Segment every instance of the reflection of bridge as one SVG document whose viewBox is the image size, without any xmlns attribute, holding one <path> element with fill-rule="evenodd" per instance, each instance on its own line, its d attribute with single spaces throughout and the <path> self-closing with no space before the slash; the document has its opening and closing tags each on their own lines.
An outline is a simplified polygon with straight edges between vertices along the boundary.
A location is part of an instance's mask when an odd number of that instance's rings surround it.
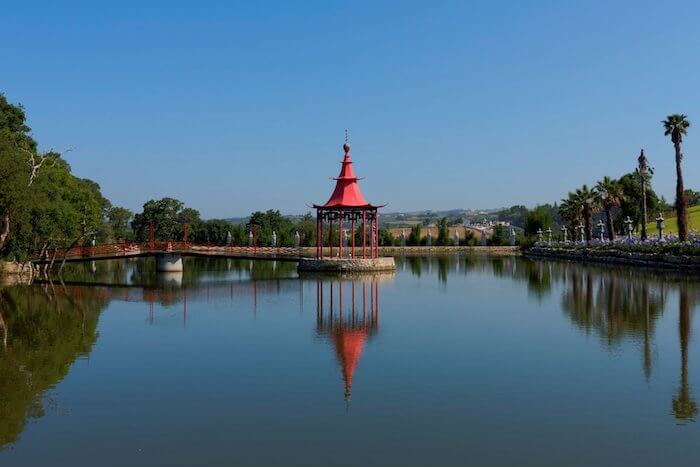
<svg viewBox="0 0 700 467">
<path fill-rule="evenodd" d="M 316 283 L 316 333 L 328 341 L 334 349 L 342 373 L 346 402 L 350 399 L 354 375 L 366 342 L 377 333 L 379 326 L 379 283 L 388 276 L 360 276 L 353 278 L 336 278 L 332 279 L 320 277 L 314 279 L 282 278 L 264 280 L 222 281 L 203 282 L 191 285 L 181 284 L 182 273 L 162 275 L 164 280 L 159 287 L 145 287 L 138 285 L 85 282 L 79 281 L 65 282 L 54 291 L 59 295 L 66 295 L 77 302 L 92 298 L 141 303 L 148 303 L 148 321 L 153 324 L 156 320 L 155 304 L 168 305 L 181 304 L 183 325 L 187 325 L 188 313 L 188 302 L 249 298 L 252 311 L 256 314 L 258 297 L 268 295 L 296 296 L 302 309 L 304 302 L 304 287 Z M 48 280 L 36 282 L 49 284 Z"/>
<path fill-rule="evenodd" d="M 144 287 L 139 285 L 68 281 L 64 282 L 66 293 L 75 299 L 95 297 L 112 300 L 142 303 L 170 305 L 182 302 L 185 309 L 188 301 L 233 299 L 235 297 L 247 296 L 252 298 L 255 304 L 258 294 L 268 295 L 273 294 L 279 295 L 283 294 L 296 293 L 303 295 L 303 286 L 302 281 L 292 278 L 282 278 L 266 280 L 220 281 L 205 282 L 189 286 L 180 284 L 181 273 L 172 273 L 162 276 L 165 281 L 161 287 Z M 48 281 L 35 281 L 40 284 Z"/>
</svg>

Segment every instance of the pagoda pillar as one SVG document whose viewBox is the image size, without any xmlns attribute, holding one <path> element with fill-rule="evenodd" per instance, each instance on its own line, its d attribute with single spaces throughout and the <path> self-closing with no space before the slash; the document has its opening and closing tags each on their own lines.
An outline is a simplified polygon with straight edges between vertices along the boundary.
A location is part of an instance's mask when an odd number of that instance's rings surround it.
<svg viewBox="0 0 700 467">
<path fill-rule="evenodd" d="M 329 216 L 329 232 L 328 237 L 329 235 L 329 242 L 328 240 L 329 246 L 329 254 L 332 259 L 333 255 L 333 246 L 332 241 L 333 225 L 332 216 Z"/>
<path fill-rule="evenodd" d="M 321 255 L 320 246 L 321 241 L 320 224 L 320 216 L 318 211 L 317 209 L 316 230 L 316 259 L 320 259 Z"/>
<path fill-rule="evenodd" d="M 362 253 L 363 259 L 366 258 L 366 210 L 362 209 Z"/>
<path fill-rule="evenodd" d="M 375 258 L 379 258 L 379 213 L 377 209 L 375 216 L 376 220 L 376 251 Z"/>
<path fill-rule="evenodd" d="M 353 258 L 354 260 L 355 252 L 355 214 L 356 214 L 353 210 L 351 220 L 351 258 Z"/>
<path fill-rule="evenodd" d="M 341 210 L 339 213 L 338 234 L 339 232 L 339 246 L 338 244 L 339 252 L 339 258 L 341 258 L 342 260 L 343 254 L 343 234 L 342 230 L 343 226 L 343 213 Z"/>
</svg>

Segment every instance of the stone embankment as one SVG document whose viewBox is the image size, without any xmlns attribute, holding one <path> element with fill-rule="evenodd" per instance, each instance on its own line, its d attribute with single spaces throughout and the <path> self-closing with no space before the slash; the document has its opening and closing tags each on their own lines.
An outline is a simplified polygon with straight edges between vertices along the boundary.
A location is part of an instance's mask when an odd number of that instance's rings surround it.
<svg viewBox="0 0 700 467">
<path fill-rule="evenodd" d="M 561 259 L 567 260 L 624 265 L 643 267 L 678 269 L 700 272 L 700 256 L 677 255 L 673 254 L 622 251 L 616 250 L 602 250 L 587 248 L 579 248 L 575 249 L 537 246 L 526 250 L 523 254 L 529 257 Z"/>
<path fill-rule="evenodd" d="M 350 274 L 355 273 L 374 272 L 393 271 L 396 269 L 395 262 L 393 257 L 380 257 L 378 258 L 371 258 L 363 259 L 357 258 L 353 259 L 345 258 L 328 258 L 322 259 L 302 258 L 299 263 L 298 270 L 304 272 L 321 272 L 346 273 Z"/>
</svg>

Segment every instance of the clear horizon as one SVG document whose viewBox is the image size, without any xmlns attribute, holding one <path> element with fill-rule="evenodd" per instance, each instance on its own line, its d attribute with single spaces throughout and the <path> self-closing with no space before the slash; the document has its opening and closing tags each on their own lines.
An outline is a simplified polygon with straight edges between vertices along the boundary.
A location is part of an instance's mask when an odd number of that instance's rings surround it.
<svg viewBox="0 0 700 467">
<path fill-rule="evenodd" d="M 354 164 L 366 197 L 391 212 L 502 207 L 558 202 L 569 191 L 608 176 L 618 177 L 633 170 L 642 147 L 656 171 L 653 183 L 656 191 L 672 203 L 675 184 L 673 149 L 659 122 L 670 113 L 685 113 L 692 125 L 684 142 L 686 188 L 700 190 L 700 97 L 697 92 L 700 4 L 680 1 L 671 8 L 657 2 L 567 2 L 538 2 L 536 6 L 509 1 L 469 4 L 462 3 L 380 2 L 277 4 L 210 3 L 196 8 L 181 3 L 57 4 L 42 1 L 8 7 L 0 37 L 7 46 L 0 88 L 10 102 L 23 104 L 41 150 L 76 148 L 66 156 L 76 175 L 96 180 L 112 203 L 138 211 L 146 200 L 169 196 L 180 199 L 207 218 L 243 217 L 256 210 L 277 209 L 286 214 L 304 214 L 308 204 L 327 200 L 341 161 L 345 128 L 349 128 Z"/>
</svg>

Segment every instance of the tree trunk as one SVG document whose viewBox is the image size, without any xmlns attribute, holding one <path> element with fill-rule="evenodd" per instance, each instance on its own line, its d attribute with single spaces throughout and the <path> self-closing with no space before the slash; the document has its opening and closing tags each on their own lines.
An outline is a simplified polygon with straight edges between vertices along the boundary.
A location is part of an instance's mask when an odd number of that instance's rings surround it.
<svg viewBox="0 0 700 467">
<path fill-rule="evenodd" d="M 61 264 L 58 272 L 59 276 L 59 278 L 65 265 L 67 259 L 67 255 L 71 249 L 75 247 L 84 237 L 84 236 L 80 235 L 82 236 L 77 237 L 72 243 L 64 252 L 64 253 Z"/>
<path fill-rule="evenodd" d="M 676 189 L 676 209 L 679 239 L 682 243 L 687 240 L 687 202 L 685 198 L 683 177 L 681 163 L 682 157 L 680 141 L 674 142 L 677 178 Z"/>
<path fill-rule="evenodd" d="M 609 206 L 605 208 L 606 221 L 608 233 L 608 238 L 611 242 L 614 241 L 615 237 L 611 208 Z"/>
<path fill-rule="evenodd" d="M 10 229 L 10 218 L 9 213 L 5 213 L 2 220 L 2 231 L 0 231 L 0 249 L 1 251 L 9 235 Z"/>
<path fill-rule="evenodd" d="M 584 213 L 585 234 L 586 240 L 587 243 L 591 241 L 592 237 L 592 214 L 590 208 L 585 208 Z"/>
</svg>

